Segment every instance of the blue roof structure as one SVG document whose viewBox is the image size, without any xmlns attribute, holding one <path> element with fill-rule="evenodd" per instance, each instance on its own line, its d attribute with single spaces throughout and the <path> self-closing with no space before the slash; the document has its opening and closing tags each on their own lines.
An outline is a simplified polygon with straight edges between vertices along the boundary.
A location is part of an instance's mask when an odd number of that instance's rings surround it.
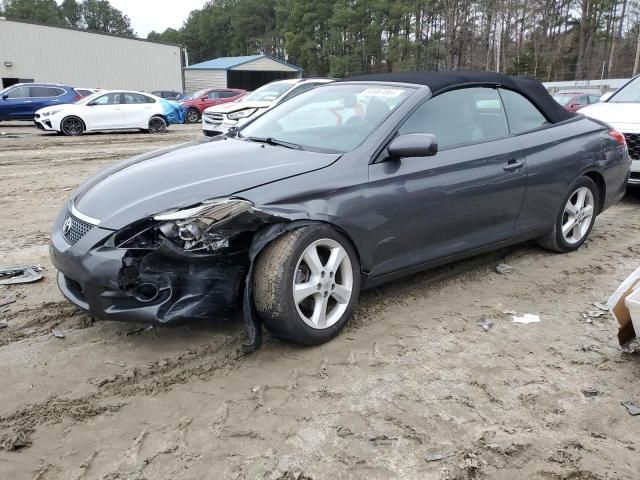
<svg viewBox="0 0 640 480">
<path fill-rule="evenodd" d="M 219 70 L 229 70 L 240 65 L 254 61 L 262 58 L 266 58 L 282 64 L 300 71 L 304 70 L 303 69 L 295 65 L 287 63 L 283 60 L 264 54 L 259 55 L 240 56 L 230 57 L 221 57 L 196 64 L 185 67 L 185 69 Z"/>
</svg>

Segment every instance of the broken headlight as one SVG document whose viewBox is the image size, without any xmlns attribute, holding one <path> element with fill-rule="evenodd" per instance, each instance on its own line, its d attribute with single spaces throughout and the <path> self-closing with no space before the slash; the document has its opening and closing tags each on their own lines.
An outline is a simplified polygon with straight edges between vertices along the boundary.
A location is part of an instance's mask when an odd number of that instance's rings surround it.
<svg viewBox="0 0 640 480">
<path fill-rule="evenodd" d="M 226 239 L 217 235 L 213 228 L 218 223 L 231 218 L 250 209 L 253 205 L 250 201 L 238 199 L 228 199 L 222 200 L 218 199 L 192 208 L 163 213 L 153 217 L 157 223 L 157 228 L 163 236 L 186 250 L 196 250 L 216 248 L 225 246 Z"/>
</svg>

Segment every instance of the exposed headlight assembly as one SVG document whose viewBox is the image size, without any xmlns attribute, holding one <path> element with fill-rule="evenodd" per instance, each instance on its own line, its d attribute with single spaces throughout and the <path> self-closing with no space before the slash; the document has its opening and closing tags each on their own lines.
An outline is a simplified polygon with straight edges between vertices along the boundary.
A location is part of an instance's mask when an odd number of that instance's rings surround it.
<svg viewBox="0 0 640 480">
<path fill-rule="evenodd" d="M 253 108 L 251 109 L 247 109 L 236 112 L 235 112 L 228 114 L 228 118 L 231 120 L 237 120 L 249 117 L 255 113 L 257 109 Z"/>
<path fill-rule="evenodd" d="M 187 250 L 195 250 L 206 249 L 211 243 L 207 244 L 207 239 L 214 243 L 220 240 L 212 230 L 217 223 L 234 217 L 248 210 L 254 205 L 250 201 L 238 199 L 217 199 L 192 208 L 168 212 L 154 216 L 155 221 L 160 222 L 157 227 L 163 236 Z"/>
</svg>

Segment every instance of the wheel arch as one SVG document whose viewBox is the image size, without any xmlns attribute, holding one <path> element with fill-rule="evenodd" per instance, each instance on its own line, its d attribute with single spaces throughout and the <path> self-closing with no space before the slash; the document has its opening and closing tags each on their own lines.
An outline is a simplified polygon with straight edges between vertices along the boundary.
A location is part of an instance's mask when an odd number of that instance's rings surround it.
<svg viewBox="0 0 640 480">
<path fill-rule="evenodd" d="M 306 226 L 323 225 L 332 228 L 344 236 L 357 255 L 360 266 L 360 276 L 365 275 L 362 265 L 362 255 L 357 245 L 349 233 L 339 226 L 331 222 L 320 220 L 295 220 L 293 221 L 284 221 L 280 223 L 274 223 L 255 232 L 251 244 L 249 252 L 251 263 L 253 263 L 262 250 L 269 244 L 289 232 Z"/>
</svg>

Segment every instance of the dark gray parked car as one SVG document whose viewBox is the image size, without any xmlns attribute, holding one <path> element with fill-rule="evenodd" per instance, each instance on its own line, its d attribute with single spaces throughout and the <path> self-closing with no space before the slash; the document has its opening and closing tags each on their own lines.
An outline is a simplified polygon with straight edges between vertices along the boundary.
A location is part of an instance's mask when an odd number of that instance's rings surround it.
<svg viewBox="0 0 640 480">
<path fill-rule="evenodd" d="M 624 196 L 630 163 L 622 137 L 604 124 L 568 112 L 556 103 L 537 81 L 492 74 L 454 73 L 435 74 L 419 73 L 361 77 L 313 89 L 271 110 L 232 134 L 142 155 L 111 167 L 85 182 L 72 195 L 57 218 L 51 238 L 51 254 L 62 293 L 76 305 L 98 318 L 166 323 L 212 316 L 242 305 L 251 350 L 260 344 L 262 321 L 274 335 L 300 344 L 317 344 L 331 339 L 348 321 L 361 290 L 410 273 L 528 239 L 538 239 L 543 246 L 562 253 L 577 249 L 590 233 L 597 215 Z"/>
</svg>

